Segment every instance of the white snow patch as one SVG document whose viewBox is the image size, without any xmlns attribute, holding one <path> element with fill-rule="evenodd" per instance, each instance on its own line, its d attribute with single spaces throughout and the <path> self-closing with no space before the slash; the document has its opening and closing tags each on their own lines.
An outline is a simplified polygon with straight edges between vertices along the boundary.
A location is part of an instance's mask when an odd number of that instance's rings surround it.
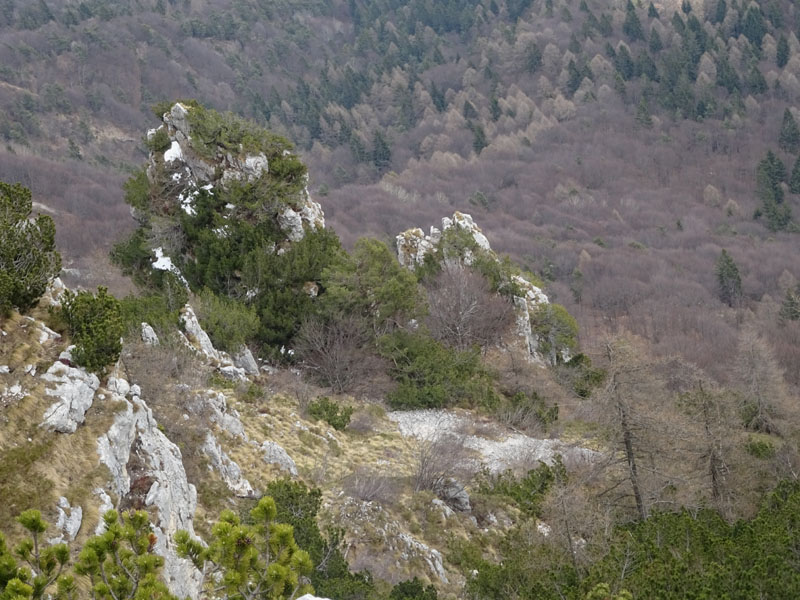
<svg viewBox="0 0 800 600">
<path fill-rule="evenodd" d="M 175 274 L 184 285 L 188 288 L 188 283 L 185 279 L 180 271 L 172 262 L 171 258 L 165 255 L 164 255 L 162 247 L 154 248 L 155 260 L 152 264 L 152 268 L 158 270 L 169 271 Z"/>
<path fill-rule="evenodd" d="M 172 141 L 170 148 L 164 152 L 164 162 L 172 162 L 176 160 L 183 160 L 183 155 L 182 150 L 180 144 L 176 141 Z"/>
</svg>

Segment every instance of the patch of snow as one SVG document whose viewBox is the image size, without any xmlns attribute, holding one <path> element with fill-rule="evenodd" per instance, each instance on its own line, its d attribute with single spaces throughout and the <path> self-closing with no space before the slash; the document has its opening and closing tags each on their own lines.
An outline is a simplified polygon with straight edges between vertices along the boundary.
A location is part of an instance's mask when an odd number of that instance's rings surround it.
<svg viewBox="0 0 800 600">
<path fill-rule="evenodd" d="M 164 255 L 162 247 L 158 247 L 153 250 L 155 258 L 151 266 L 157 270 L 169 271 L 176 275 L 183 285 L 188 288 L 188 283 L 178 268 L 173 263 L 170 257 Z"/>
<path fill-rule="evenodd" d="M 178 160 L 183 160 L 183 153 L 180 144 L 176 141 L 173 140 L 169 149 L 164 152 L 164 161 L 169 163 Z"/>
</svg>

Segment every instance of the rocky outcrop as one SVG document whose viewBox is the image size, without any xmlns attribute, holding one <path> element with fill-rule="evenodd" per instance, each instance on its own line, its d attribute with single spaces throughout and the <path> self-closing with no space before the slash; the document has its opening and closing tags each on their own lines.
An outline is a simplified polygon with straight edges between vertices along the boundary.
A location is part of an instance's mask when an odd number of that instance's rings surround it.
<svg viewBox="0 0 800 600">
<path fill-rule="evenodd" d="M 456 211 L 452 217 L 443 217 L 441 230 L 431 226 L 430 235 L 425 235 L 421 228 L 412 228 L 396 236 L 397 253 L 400 264 L 412 270 L 423 263 L 426 256 L 436 251 L 442 239 L 442 233 L 454 228 L 469 234 L 475 244 L 476 251 L 485 253 L 497 260 L 487 238 L 475 223 L 470 215 Z M 550 302 L 542 290 L 520 275 L 511 275 L 508 284 L 513 284 L 519 291 L 520 295 L 514 296 L 513 300 L 516 311 L 516 333 L 528 358 L 536 362 L 544 362 L 538 351 L 539 342 L 531 327 L 530 314 L 537 306 Z M 466 249 L 461 257 L 444 256 L 444 260 L 456 260 L 468 266 L 472 264 L 475 258 L 471 250 Z"/>
<path fill-rule="evenodd" d="M 72 507 L 66 497 L 61 496 L 58 501 L 57 506 L 58 517 L 54 528 L 59 532 L 58 536 L 47 539 L 51 545 L 74 541 L 80 529 L 82 522 L 82 509 L 80 506 Z"/>
<path fill-rule="evenodd" d="M 144 322 L 141 325 L 141 338 L 144 343 L 148 345 L 154 346 L 159 345 L 159 339 L 153 328 L 148 323 Z"/>
<path fill-rule="evenodd" d="M 244 370 L 247 375 L 256 376 L 260 373 L 258 365 L 250 349 L 244 346 L 233 356 L 234 365 L 239 368 Z"/>
<path fill-rule="evenodd" d="M 208 431 L 202 450 L 204 454 L 208 457 L 211 466 L 218 472 L 229 489 L 238 497 L 255 497 L 255 492 L 248 480 L 244 477 L 238 464 L 232 460 L 225 452 L 212 434 Z"/>
<path fill-rule="evenodd" d="M 41 378 L 46 382 L 54 386 L 45 388 L 45 395 L 56 397 L 57 401 L 46 410 L 41 426 L 61 433 L 74 433 L 79 425 L 83 424 L 86 411 L 92 406 L 95 393 L 99 387 L 100 383 L 96 375 L 86 372 L 83 368 L 79 368 L 72 365 L 72 358 L 69 347 L 48 370 Z"/>
<path fill-rule="evenodd" d="M 347 540 L 351 555 L 350 559 L 351 567 L 358 569 L 362 564 L 386 561 L 396 562 L 396 568 L 410 561 L 419 561 L 426 567 L 427 575 L 432 579 L 437 579 L 444 583 L 448 583 L 448 577 L 444 567 L 442 554 L 437 550 L 432 548 L 402 529 L 400 523 L 392 518 L 378 502 L 367 502 L 348 497 L 339 508 L 339 520 L 343 523 L 348 523 Z"/>
<path fill-rule="evenodd" d="M 194 203 L 201 189 L 213 195 L 215 187 L 225 188 L 236 182 L 253 182 L 270 172 L 269 158 L 262 152 L 246 152 L 242 149 L 238 152 L 219 146 L 209 155 L 208 148 L 201 152 L 194 145 L 190 114 L 196 108 L 177 102 L 162 116 L 163 126 L 148 131 L 147 138 L 151 139 L 162 131 L 167 134 L 169 145 L 162 153 L 152 152 L 149 159 L 148 176 L 151 181 L 156 181 L 159 162 L 163 162 L 170 170 L 172 183 L 175 187 L 179 205 L 186 214 L 195 214 Z M 297 205 L 285 207 L 278 215 L 278 224 L 290 242 L 301 241 L 308 229 L 325 228 L 324 214 L 319 204 L 312 200 L 308 191 L 307 181 Z"/>
<path fill-rule="evenodd" d="M 181 450 L 161 432 L 149 407 L 138 395 L 138 386 L 132 386 L 117 374 L 108 385 L 114 401 L 124 403 L 125 408 L 118 413 L 109 431 L 97 440 L 100 462 L 106 466 L 111 474 L 110 490 L 121 499 L 135 493 L 144 494 L 144 505 L 157 509 L 157 518 L 154 527 L 156 538 L 155 552 L 165 558 L 164 576 L 172 592 L 180 597 L 197 597 L 200 583 L 200 574 L 189 561 L 179 558 L 175 551 L 174 534 L 182 528 L 194 536 L 193 519 L 197 503 L 196 488 L 188 482 L 182 461 Z M 104 502 L 109 495 L 101 490 L 95 490 Z M 135 479 L 131 475 L 128 468 L 136 464 Z M 117 394 L 127 389 L 128 398 Z"/>
<path fill-rule="evenodd" d="M 276 443 L 271 441 L 266 441 L 261 444 L 262 455 L 265 462 L 276 465 L 281 469 L 288 472 L 291 476 L 298 476 L 297 468 L 295 463 L 282 447 Z"/>
<path fill-rule="evenodd" d="M 231 358 L 227 353 L 217 350 L 200 324 L 192 306 L 187 304 L 180 310 L 180 321 L 183 326 L 188 346 L 206 357 L 218 370 L 226 378 L 236 381 L 246 380 L 247 375 L 244 369 L 236 366 Z"/>
</svg>

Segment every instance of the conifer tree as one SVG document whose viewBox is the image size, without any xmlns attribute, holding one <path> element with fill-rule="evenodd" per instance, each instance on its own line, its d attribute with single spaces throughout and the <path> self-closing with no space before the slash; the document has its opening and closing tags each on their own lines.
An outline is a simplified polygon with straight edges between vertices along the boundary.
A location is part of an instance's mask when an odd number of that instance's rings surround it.
<svg viewBox="0 0 800 600">
<path fill-rule="evenodd" d="M 663 49 L 663 43 L 660 35 L 656 29 L 652 29 L 650 36 L 649 45 L 650 52 L 653 54 L 657 54 L 659 52 Z"/>
<path fill-rule="evenodd" d="M 626 6 L 626 16 L 623 25 L 623 32 L 633 41 L 644 40 L 644 35 L 641 23 L 636 13 L 635 8 L 632 2 L 629 0 Z"/>
<path fill-rule="evenodd" d="M 791 193 L 796 194 L 800 194 L 800 156 L 795 160 L 789 182 L 789 188 Z"/>
<path fill-rule="evenodd" d="M 779 38 L 777 45 L 776 59 L 776 63 L 779 68 L 783 68 L 788 62 L 790 54 L 790 50 L 788 42 L 786 36 L 782 34 Z"/>
<path fill-rule="evenodd" d="M 716 275 L 718 287 L 718 293 L 720 300 L 730 306 L 734 306 L 740 300 L 742 293 L 742 288 L 741 279 L 738 267 L 728 252 L 724 248 L 716 261 Z"/>
<path fill-rule="evenodd" d="M 31 220 L 32 200 L 31 191 L 20 184 L 11 185 L 0 181 L 0 317 L 8 313 L 13 306 L 23 311 L 35 305 L 45 291 L 48 284 L 61 271 L 61 257 L 55 249 L 55 225 L 51 217 L 44 215 L 38 215 Z"/>
<path fill-rule="evenodd" d="M 636 122 L 643 127 L 648 128 L 648 129 L 652 127 L 653 123 L 648 104 L 646 98 L 642 97 L 637 108 L 636 118 Z"/>
<path fill-rule="evenodd" d="M 648 17 L 657 19 L 659 18 L 659 14 L 653 2 L 650 2 L 648 9 Z"/>
<path fill-rule="evenodd" d="M 784 112 L 782 127 L 779 136 L 778 144 L 781 149 L 788 153 L 795 154 L 800 151 L 800 129 L 795 119 L 790 110 L 787 107 Z"/>
</svg>

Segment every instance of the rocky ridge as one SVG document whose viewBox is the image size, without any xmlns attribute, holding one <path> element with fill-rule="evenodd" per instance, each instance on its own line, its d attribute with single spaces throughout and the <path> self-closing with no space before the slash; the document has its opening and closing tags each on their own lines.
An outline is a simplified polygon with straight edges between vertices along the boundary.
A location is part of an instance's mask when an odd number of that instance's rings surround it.
<svg viewBox="0 0 800 600">
<path fill-rule="evenodd" d="M 441 230 L 431 225 L 430 232 L 427 236 L 421 228 L 411 228 L 396 236 L 397 253 L 400 264 L 412 270 L 423 263 L 426 257 L 436 250 L 442 239 L 442 233 L 454 228 L 467 233 L 471 237 L 479 251 L 484 252 L 496 260 L 499 260 L 491 248 L 488 240 L 469 214 L 456 211 L 452 217 L 443 217 Z M 526 355 L 531 361 L 544 364 L 545 360 L 539 351 L 539 340 L 532 328 L 530 315 L 538 306 L 549 303 L 547 295 L 538 287 L 520 275 L 511 275 L 510 283 L 514 284 L 522 294 L 512 297 L 516 310 L 516 333 Z M 445 257 L 445 260 L 458 260 L 466 266 L 473 264 L 475 258 L 471 250 L 466 249 L 461 257 Z"/>
</svg>

